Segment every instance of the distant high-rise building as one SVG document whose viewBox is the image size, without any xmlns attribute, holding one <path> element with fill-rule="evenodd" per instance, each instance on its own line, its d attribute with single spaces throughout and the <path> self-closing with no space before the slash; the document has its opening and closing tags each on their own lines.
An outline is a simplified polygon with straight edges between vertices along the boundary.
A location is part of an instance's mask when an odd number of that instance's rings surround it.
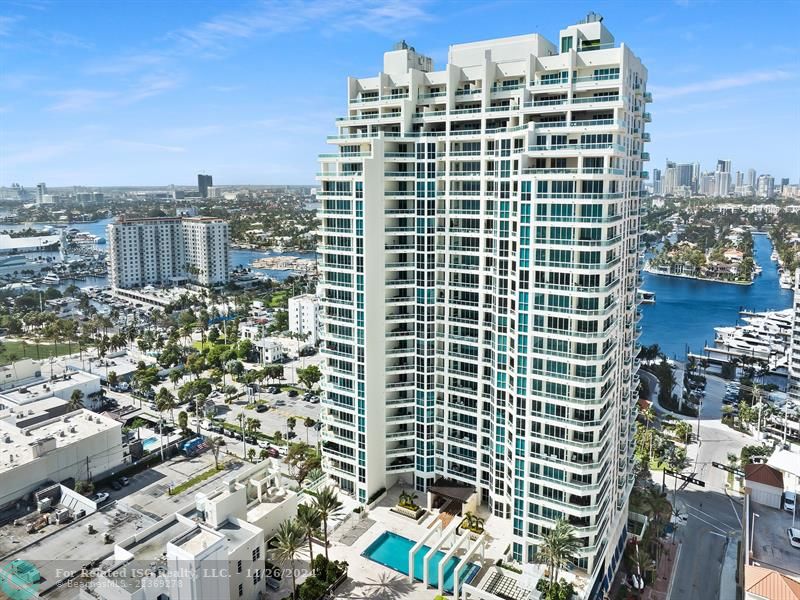
<svg viewBox="0 0 800 600">
<path fill-rule="evenodd" d="M 161 218 L 121 219 L 107 226 L 110 263 L 110 280 L 114 288 L 136 288 L 148 285 L 160 285 L 177 284 L 186 281 L 208 286 L 222 285 L 228 282 L 229 272 L 229 232 L 228 223 L 219 218 L 189 218 L 163 217 Z"/>
<path fill-rule="evenodd" d="M 700 175 L 700 179 L 698 187 L 698 192 L 703 195 L 708 196 L 714 196 L 716 192 L 716 178 L 714 173 L 704 173 Z"/>
<path fill-rule="evenodd" d="M 757 196 L 765 198 L 773 198 L 775 194 L 774 185 L 774 177 L 768 174 L 765 174 L 758 177 L 757 188 Z"/>
<path fill-rule="evenodd" d="M 731 175 L 731 160 L 718 160 L 715 172 L 715 188 L 714 195 L 721 197 L 725 197 L 729 195 L 730 191 Z"/>
<path fill-rule="evenodd" d="M 744 175 L 741 171 L 737 170 L 735 179 L 736 183 L 735 182 L 736 187 L 740 188 L 743 184 L 744 179 Z"/>
<path fill-rule="evenodd" d="M 447 68 L 433 72 L 430 60 L 404 44 L 385 55 L 381 74 L 347 81 L 347 113 L 338 122 L 335 153 L 321 156 L 320 299 L 325 366 L 322 452 L 324 468 L 341 489 L 363 504 L 377 491 L 405 480 L 419 493 L 472 498 L 497 519 L 507 519 L 511 556 L 522 563 L 535 560 L 544 535 L 559 517 L 571 522 L 581 543 L 570 559 L 588 594 L 599 598 L 607 588 L 625 544 L 628 498 L 634 482 L 634 429 L 638 379 L 636 290 L 642 181 L 640 157 L 648 115 L 647 70 L 626 44 L 619 45 L 596 16 L 561 31 L 556 45 L 535 34 L 449 46 Z"/>
<path fill-rule="evenodd" d="M 656 195 L 663 195 L 662 182 L 662 173 L 660 169 L 654 167 L 652 176 L 653 194 Z"/>
<path fill-rule="evenodd" d="M 205 174 L 198 174 L 198 189 L 199 193 L 202 198 L 208 198 L 208 188 L 213 186 L 213 179 L 211 175 Z"/>
<path fill-rule="evenodd" d="M 663 195 L 669 195 L 673 194 L 677 185 L 677 176 L 676 163 L 667 160 L 663 180 Z"/>
<path fill-rule="evenodd" d="M 754 193 L 756 188 L 756 171 L 750 167 L 747 172 L 747 185 L 749 185 L 752 193 Z"/>
<path fill-rule="evenodd" d="M 693 178 L 693 173 L 694 165 L 687 163 L 676 165 L 676 185 L 680 187 L 685 187 L 692 188 Z"/>
<path fill-rule="evenodd" d="M 36 189 L 37 187 L 37 203 L 41 205 L 44 201 L 44 196 L 47 195 L 47 185 L 43 182 L 37 184 Z"/>
</svg>

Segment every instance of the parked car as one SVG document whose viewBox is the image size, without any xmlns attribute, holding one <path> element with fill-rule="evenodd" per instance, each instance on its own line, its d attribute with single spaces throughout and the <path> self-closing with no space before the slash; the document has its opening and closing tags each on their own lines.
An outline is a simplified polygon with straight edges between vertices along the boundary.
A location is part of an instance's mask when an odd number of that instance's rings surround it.
<svg viewBox="0 0 800 600">
<path fill-rule="evenodd" d="M 788 535 L 790 545 L 796 548 L 800 548 L 800 529 L 796 528 L 790 528 L 786 530 Z"/>
<path fill-rule="evenodd" d="M 267 411 L 269 407 L 265 404 L 257 404 L 255 411 L 259 413 L 263 413 Z"/>
<path fill-rule="evenodd" d="M 278 449 L 273 447 L 268 447 L 267 450 L 268 455 L 272 458 L 278 458 L 280 457 L 280 453 Z"/>
<path fill-rule="evenodd" d="M 118 491 L 122 489 L 122 485 L 116 480 L 112 480 L 110 484 L 113 490 Z"/>
<path fill-rule="evenodd" d="M 796 494 L 790 491 L 784 492 L 784 510 L 793 513 L 795 512 L 796 504 Z"/>
<path fill-rule="evenodd" d="M 278 387 L 274 386 L 270 386 L 268 389 L 268 392 L 272 394 L 276 394 L 280 391 Z"/>
<path fill-rule="evenodd" d="M 288 396 L 293 398 L 298 396 L 298 392 L 297 391 L 292 389 L 288 391 Z"/>
<path fill-rule="evenodd" d="M 287 434 L 287 438 L 290 439 L 291 439 L 295 438 L 297 434 L 292 430 L 289 430 Z"/>
<path fill-rule="evenodd" d="M 124 476 L 119 478 L 119 481 L 122 486 L 126 486 L 129 485 L 130 481 L 131 480 L 127 477 Z"/>
<path fill-rule="evenodd" d="M 99 492 L 94 494 L 91 499 L 98 505 L 105 502 L 110 498 L 110 494 L 106 492 Z"/>
<path fill-rule="evenodd" d="M 257 444 L 260 448 L 264 449 L 268 449 L 270 446 L 269 442 L 265 439 L 258 439 Z"/>
<path fill-rule="evenodd" d="M 320 399 L 318 396 L 314 396 L 308 401 L 313 404 L 317 404 L 320 403 Z"/>
</svg>

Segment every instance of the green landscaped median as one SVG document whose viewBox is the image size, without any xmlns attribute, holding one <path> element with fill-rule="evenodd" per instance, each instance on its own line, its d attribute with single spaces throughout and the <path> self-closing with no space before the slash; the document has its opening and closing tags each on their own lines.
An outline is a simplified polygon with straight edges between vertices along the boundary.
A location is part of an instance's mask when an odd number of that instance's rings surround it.
<svg viewBox="0 0 800 600">
<path fill-rule="evenodd" d="M 18 359 L 24 358 L 43 359 L 53 356 L 60 356 L 72 353 L 77 353 L 79 350 L 78 344 L 52 344 L 44 343 L 38 344 L 21 341 L 3 341 L 3 347 L 4 351 L 0 355 L 0 365 L 10 364 L 9 357 L 13 355 Z"/>
<path fill-rule="evenodd" d="M 213 467 L 182 483 L 170 489 L 168 494 L 171 496 L 177 495 L 197 484 L 207 480 L 225 469 L 224 464 L 219 468 Z"/>
</svg>

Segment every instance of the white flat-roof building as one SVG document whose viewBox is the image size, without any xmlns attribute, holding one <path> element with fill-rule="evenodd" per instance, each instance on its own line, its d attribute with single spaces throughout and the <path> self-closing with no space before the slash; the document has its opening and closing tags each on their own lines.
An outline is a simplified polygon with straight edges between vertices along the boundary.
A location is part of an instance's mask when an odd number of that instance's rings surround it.
<svg viewBox="0 0 800 600">
<path fill-rule="evenodd" d="M 227 222 L 221 219 L 208 217 L 162 217 L 164 218 L 119 219 L 107 227 L 110 263 L 110 281 L 114 288 L 134 288 L 149 285 L 172 285 L 187 281 L 206 286 L 226 285 L 229 275 L 229 230 Z"/>
<path fill-rule="evenodd" d="M 639 319 L 635 296 L 639 278 L 639 231 L 649 117 L 646 67 L 626 44 L 618 44 L 598 15 L 562 30 L 556 43 L 534 34 L 450 46 L 447 67 L 435 72 L 429 59 L 403 43 L 384 55 L 382 73 L 347 80 L 347 111 L 336 123 L 332 153 L 320 156 L 320 297 L 325 363 L 322 451 L 327 474 L 360 502 L 401 480 L 425 493 L 439 477 L 474 487 L 485 510 L 512 523 L 511 555 L 520 562 L 533 561 L 545 534 L 561 516 L 573 525 L 580 546 L 571 559 L 586 584 L 581 596 L 598 597 L 609 587 L 625 543 L 629 495 L 633 482 Z"/>
<path fill-rule="evenodd" d="M 312 294 L 305 294 L 289 298 L 288 302 L 289 324 L 289 329 L 292 333 L 308 336 L 305 341 L 310 344 L 316 344 L 319 338 L 319 300 L 317 296 Z"/>
<path fill-rule="evenodd" d="M 80 480 L 97 477 L 112 472 L 124 463 L 121 424 L 112 419 L 85 409 L 81 409 L 68 414 L 36 422 L 28 426 L 18 426 L 27 422 L 28 411 L 22 416 L 17 412 L 6 411 L 0 419 L 0 507 L 15 502 L 47 481 L 59 482 L 69 478 Z"/>
<path fill-rule="evenodd" d="M 0 409 L 17 408 L 21 409 L 29 403 L 52 397 L 58 398 L 65 401 L 69 401 L 74 390 L 79 390 L 83 393 L 82 402 L 85 407 L 92 408 L 95 398 L 101 393 L 101 381 L 100 376 L 82 371 L 64 370 L 50 378 L 41 378 L 33 379 L 23 385 L 0 392 Z M 40 368 L 46 369 L 46 365 Z"/>
<path fill-rule="evenodd" d="M 266 540 L 274 534 L 280 522 L 295 515 L 299 496 L 281 486 L 280 466 L 271 459 L 237 472 L 212 494 L 197 493 L 194 502 L 152 526 L 117 544 L 112 557 L 100 564 L 97 572 L 81 592 L 81 600 L 181 600 L 257 600 L 268 596 L 263 562 L 266 557 Z"/>
<path fill-rule="evenodd" d="M 42 368 L 42 362 L 34 360 L 30 358 L 24 358 L 7 365 L 0 366 L 0 390 L 4 390 L 37 380 L 41 378 Z"/>
</svg>

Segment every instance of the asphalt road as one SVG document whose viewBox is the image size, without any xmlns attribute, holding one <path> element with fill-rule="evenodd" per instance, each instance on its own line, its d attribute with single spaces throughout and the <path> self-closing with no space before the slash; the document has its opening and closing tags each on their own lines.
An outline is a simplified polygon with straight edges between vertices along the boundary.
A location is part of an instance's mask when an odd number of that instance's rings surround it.
<svg viewBox="0 0 800 600">
<path fill-rule="evenodd" d="M 680 554 L 671 592 L 670 600 L 720 599 L 720 583 L 725 555 L 729 544 L 737 544 L 741 534 L 741 503 L 736 495 L 730 495 L 726 489 L 727 473 L 712 466 L 712 462 L 727 463 L 727 454 L 732 453 L 738 455 L 743 446 L 754 443 L 754 439 L 721 424 L 721 410 L 726 381 L 716 376 L 707 375 L 706 395 L 702 405 L 699 419 L 676 415 L 676 417 L 690 423 L 695 434 L 699 431 L 699 445 L 696 440 L 686 449 L 691 465 L 683 472 L 705 482 L 705 488 L 666 476 L 665 481 L 670 498 L 677 507 L 681 517 L 676 530 L 674 542 L 680 545 Z M 653 376 L 644 371 L 654 398 L 659 388 Z"/>
</svg>

